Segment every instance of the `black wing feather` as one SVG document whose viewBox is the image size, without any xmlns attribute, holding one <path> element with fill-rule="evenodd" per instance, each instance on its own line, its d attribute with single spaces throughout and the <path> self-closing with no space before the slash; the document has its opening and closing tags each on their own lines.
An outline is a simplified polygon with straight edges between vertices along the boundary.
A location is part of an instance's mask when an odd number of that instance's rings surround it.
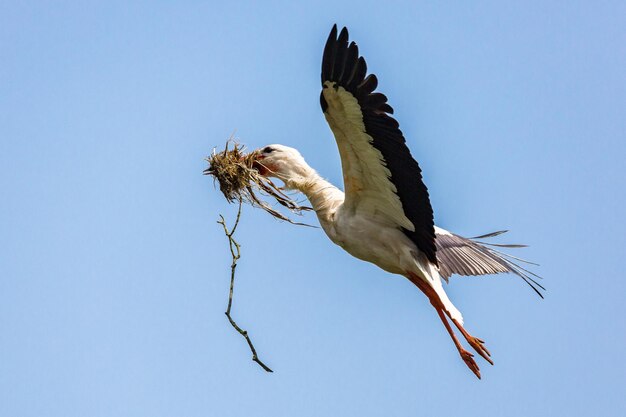
<svg viewBox="0 0 626 417">
<path fill-rule="evenodd" d="M 412 156 L 396 120 L 389 116 L 393 111 L 384 94 L 374 92 L 379 82 L 374 74 L 367 75 L 367 66 L 364 58 L 359 56 L 357 45 L 353 42 L 348 45 L 348 28 L 343 28 L 337 38 L 337 26 L 334 25 L 327 40 L 323 55 L 321 80 L 334 82 L 353 95 L 360 105 L 367 134 L 373 138 L 373 146 L 380 151 L 391 174 L 390 179 L 395 186 L 406 216 L 415 225 L 415 231 L 402 230 L 426 256 L 430 262 L 437 265 L 433 212 L 430 202 L 427 188 L 423 182 L 420 167 Z M 320 101 L 323 112 L 328 108 L 322 94 Z"/>
</svg>

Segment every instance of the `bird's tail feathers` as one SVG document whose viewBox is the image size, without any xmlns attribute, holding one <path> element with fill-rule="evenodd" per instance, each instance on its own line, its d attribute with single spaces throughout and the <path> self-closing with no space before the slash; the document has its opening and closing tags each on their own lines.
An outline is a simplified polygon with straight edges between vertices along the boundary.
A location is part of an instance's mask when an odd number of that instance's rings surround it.
<svg viewBox="0 0 626 417">
<path fill-rule="evenodd" d="M 540 292 L 547 290 L 535 279 L 543 279 L 542 277 L 521 266 L 520 263 L 536 266 L 539 266 L 539 264 L 523 259 L 495 249 L 496 248 L 520 248 L 527 247 L 527 245 L 515 244 L 499 244 L 483 241 L 482 239 L 494 237 L 509 231 L 507 229 L 482 235 L 473 237 L 468 239 L 479 246 L 497 260 L 507 267 L 508 271 L 520 277 L 543 299 L 544 295 Z"/>
</svg>

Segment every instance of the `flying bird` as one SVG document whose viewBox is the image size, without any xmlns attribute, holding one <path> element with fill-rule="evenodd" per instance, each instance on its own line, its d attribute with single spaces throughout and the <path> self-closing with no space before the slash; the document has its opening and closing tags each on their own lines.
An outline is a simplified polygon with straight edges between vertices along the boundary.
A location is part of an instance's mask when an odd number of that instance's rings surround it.
<svg viewBox="0 0 626 417">
<path fill-rule="evenodd" d="M 466 365 L 479 379 L 481 375 L 473 354 L 464 348 L 450 323 L 454 325 L 471 348 L 489 363 L 493 362 L 483 340 L 473 336 L 464 328 L 463 316 L 447 296 L 441 283 L 452 275 L 480 275 L 510 273 L 518 275 L 539 295 L 544 288 L 533 279 L 536 275 L 514 262 L 524 260 L 499 252 L 496 247 L 517 247 L 523 245 L 497 245 L 481 241 L 499 234 L 503 231 L 470 238 L 466 238 L 435 226 L 428 190 L 423 181 L 420 167 L 411 154 L 385 95 L 375 91 L 379 82 L 374 74 L 367 74 L 367 66 L 355 42 L 349 42 L 347 28 L 339 32 L 334 24 L 324 48 L 321 72 L 321 108 L 336 140 L 342 164 L 344 191 L 329 183 L 308 165 L 297 149 L 277 144 L 268 145 L 258 150 L 255 166 L 263 176 L 279 178 L 287 189 L 297 190 L 305 194 L 316 213 L 321 226 L 330 240 L 358 259 L 372 263 L 390 273 L 405 276 L 424 293 L 436 311 Z"/>
</svg>

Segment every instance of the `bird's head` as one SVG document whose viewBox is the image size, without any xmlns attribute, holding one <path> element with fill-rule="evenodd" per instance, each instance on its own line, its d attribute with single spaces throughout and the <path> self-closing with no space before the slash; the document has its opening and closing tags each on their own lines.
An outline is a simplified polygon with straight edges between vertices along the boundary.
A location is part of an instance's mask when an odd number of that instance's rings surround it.
<svg viewBox="0 0 626 417">
<path fill-rule="evenodd" d="M 272 144 L 256 150 L 257 156 L 254 165 L 261 175 L 268 177 L 274 177 L 279 179 L 284 182 L 287 188 L 297 188 L 296 184 L 308 178 L 313 171 L 307 164 L 302 156 L 296 149 L 282 145 L 276 144 Z"/>
</svg>

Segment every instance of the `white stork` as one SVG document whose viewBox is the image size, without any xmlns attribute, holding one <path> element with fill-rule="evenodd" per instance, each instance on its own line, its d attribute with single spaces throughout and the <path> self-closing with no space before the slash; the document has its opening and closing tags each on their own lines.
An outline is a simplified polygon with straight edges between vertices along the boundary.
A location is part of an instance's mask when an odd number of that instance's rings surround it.
<svg viewBox="0 0 626 417">
<path fill-rule="evenodd" d="M 324 179 L 308 165 L 297 150 L 283 145 L 273 144 L 258 150 L 256 166 L 262 175 L 278 178 L 285 183 L 285 188 L 297 190 L 306 195 L 317 215 L 322 228 L 331 240 L 356 258 L 372 263 L 391 273 L 405 276 L 426 295 L 445 326 L 462 358 L 473 373 L 480 379 L 480 370 L 471 353 L 464 349 L 448 322 L 449 318 L 472 348 L 489 363 L 493 363 L 483 341 L 469 334 L 463 327 L 463 317 L 447 296 L 442 285 L 442 278 L 447 281 L 452 274 L 467 275 L 480 275 L 512 272 L 521 277 L 541 296 L 539 288 L 544 289 L 528 274 L 536 276 L 513 262 L 512 258 L 488 246 L 520 246 L 487 244 L 476 240 L 497 235 L 502 231 L 468 239 L 435 226 L 427 188 L 423 183 L 420 168 L 407 147 L 398 123 L 390 115 L 393 111 L 382 93 L 374 92 L 378 83 L 375 74 L 367 74 L 366 63 L 354 42 L 348 42 L 348 31 L 343 27 L 338 37 L 336 24 L 332 29 L 324 49 L 321 74 L 322 90 L 320 98 L 322 110 L 335 137 L 341 158 L 345 193 Z"/>
</svg>

